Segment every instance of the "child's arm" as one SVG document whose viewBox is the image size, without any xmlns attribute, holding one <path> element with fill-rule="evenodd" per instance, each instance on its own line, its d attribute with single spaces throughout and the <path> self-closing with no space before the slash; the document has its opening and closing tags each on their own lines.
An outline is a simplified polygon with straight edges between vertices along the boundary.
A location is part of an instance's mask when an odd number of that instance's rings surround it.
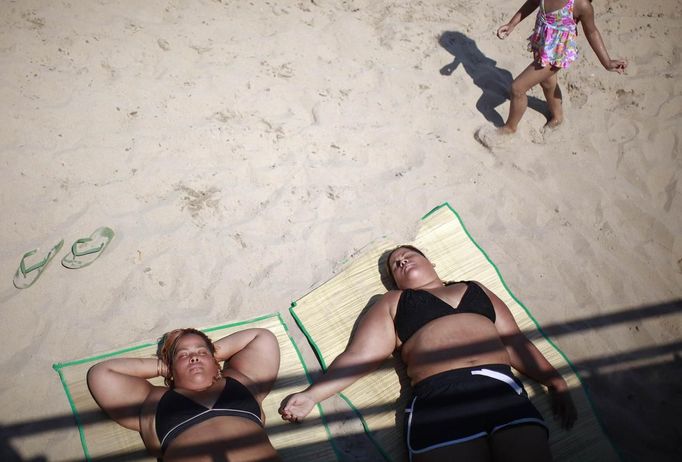
<svg viewBox="0 0 682 462">
<path fill-rule="evenodd" d="M 587 0 L 576 0 L 575 5 L 576 9 L 575 11 L 578 21 L 582 22 L 582 27 L 589 44 L 606 70 L 623 73 L 627 65 L 627 61 L 620 59 L 615 60 L 611 59 L 607 51 L 600 33 L 595 24 L 594 19 L 594 11 L 591 3 Z"/>
<path fill-rule="evenodd" d="M 527 0 L 522 6 L 516 13 L 508 23 L 500 27 L 497 31 L 497 35 L 499 39 L 504 39 L 512 32 L 515 27 L 536 9 L 539 5 L 539 0 Z"/>
</svg>

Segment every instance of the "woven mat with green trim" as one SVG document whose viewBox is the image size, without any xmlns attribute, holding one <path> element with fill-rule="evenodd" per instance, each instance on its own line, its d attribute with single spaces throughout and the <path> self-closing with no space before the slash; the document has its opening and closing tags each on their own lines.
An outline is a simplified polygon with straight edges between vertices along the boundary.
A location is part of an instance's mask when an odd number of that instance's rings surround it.
<svg viewBox="0 0 682 462">
<path fill-rule="evenodd" d="M 282 421 L 278 413 L 280 402 L 289 394 L 308 386 L 309 382 L 307 370 L 297 347 L 287 331 L 286 325 L 278 313 L 246 321 L 203 329 L 214 341 L 236 331 L 256 327 L 268 329 L 277 336 L 281 353 L 281 362 L 278 377 L 273 389 L 263 402 L 263 408 L 266 418 L 266 430 L 273 445 L 285 461 L 338 461 L 337 454 L 329 439 L 329 433 L 320 408 L 313 409 L 312 419 L 301 424 L 295 425 Z M 138 433 L 124 428 L 109 419 L 99 408 L 89 393 L 86 382 L 86 373 L 91 366 L 105 358 L 120 357 L 154 357 L 157 346 L 155 341 L 79 360 L 56 364 L 52 366 L 59 374 L 78 426 L 83 449 L 87 460 L 156 460 L 146 454 L 142 441 Z M 158 378 L 151 382 L 162 386 L 162 380 Z"/>
<path fill-rule="evenodd" d="M 555 461 L 600 461 L 618 460 L 617 454 L 604 433 L 578 377 L 564 354 L 545 336 L 530 313 L 509 290 L 495 266 L 466 230 L 457 214 L 447 203 L 436 208 L 423 218 L 416 239 L 411 243 L 423 251 L 436 266 L 439 276 L 444 280 L 475 280 L 481 282 L 499 296 L 509 307 L 521 329 L 563 376 L 568 384 L 578 411 L 578 420 L 574 428 L 568 432 L 561 429 L 553 420 L 549 399 L 541 386 L 520 376 L 533 402 L 543 415 L 550 428 L 550 442 Z M 324 368 L 344 350 L 357 319 L 386 289 L 381 280 L 379 259 L 385 251 L 401 244 L 380 240 L 372 244 L 353 257 L 343 271 L 293 304 L 290 311 L 314 348 Z M 359 380 L 340 394 L 358 413 L 370 437 L 388 461 L 407 460 L 402 433 L 402 421 L 405 405 L 410 393 L 409 382 L 399 359 L 390 358 L 375 372 Z"/>
</svg>

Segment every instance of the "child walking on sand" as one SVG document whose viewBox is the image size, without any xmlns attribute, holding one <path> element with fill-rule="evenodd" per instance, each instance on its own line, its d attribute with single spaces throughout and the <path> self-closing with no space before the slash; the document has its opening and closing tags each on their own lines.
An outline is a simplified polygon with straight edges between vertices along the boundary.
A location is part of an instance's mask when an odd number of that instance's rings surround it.
<svg viewBox="0 0 682 462">
<path fill-rule="evenodd" d="M 497 31 L 498 38 L 505 39 L 519 23 L 539 7 L 533 32 L 529 39 L 529 49 L 533 54 L 533 62 L 511 83 L 510 110 L 506 123 L 501 128 L 484 127 L 476 133 L 477 140 L 489 148 L 498 145 L 515 132 L 528 104 L 526 92 L 539 83 L 541 86 L 551 114 L 551 118 L 546 126 L 554 129 L 563 122 L 562 95 L 557 80 L 557 74 L 560 69 L 568 68 L 578 55 L 576 45 L 577 23 L 581 22 L 587 40 L 606 70 L 622 73 L 628 65 L 625 60 L 610 58 L 594 20 L 594 11 L 590 0 L 527 0 L 507 24 L 501 26 Z"/>
</svg>

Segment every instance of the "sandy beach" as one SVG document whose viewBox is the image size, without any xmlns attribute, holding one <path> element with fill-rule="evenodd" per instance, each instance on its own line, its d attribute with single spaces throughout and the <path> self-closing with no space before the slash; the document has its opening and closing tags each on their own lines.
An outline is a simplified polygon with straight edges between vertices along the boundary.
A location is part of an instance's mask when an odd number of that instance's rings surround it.
<svg viewBox="0 0 682 462">
<path fill-rule="evenodd" d="M 559 130 L 543 133 L 547 110 L 540 88 L 530 91 L 530 106 L 513 140 L 491 152 L 476 141 L 473 133 L 484 124 L 501 124 L 508 114 L 508 84 L 532 61 L 525 44 L 534 22 L 529 17 L 503 42 L 494 33 L 524 3 L 467 0 L 387 1 L 276 0 L 0 1 L 0 141 L 1 182 L 0 311 L 0 459 L 11 461 L 64 461 L 84 458 L 68 403 L 52 364 L 153 339 L 174 327 L 215 325 L 280 311 L 313 371 L 320 366 L 288 312 L 289 304 L 330 278 L 361 248 L 381 236 L 410 241 L 424 213 L 448 201 L 497 266 L 512 292 L 528 307 L 581 374 L 606 431 L 626 461 L 676 461 L 682 453 L 682 203 L 679 183 L 682 179 L 682 23 L 678 1 L 594 1 L 596 21 L 611 56 L 629 60 L 625 75 L 604 71 L 580 30 L 578 62 L 559 74 L 566 120 Z M 96 263 L 76 271 L 58 263 L 74 241 L 102 226 L 111 227 L 117 235 Z M 36 247 L 42 255 L 63 238 L 65 246 L 33 286 L 19 291 L 11 282 L 23 254 Z M 372 460 L 359 443 L 345 448 L 348 460 Z M 345 432 L 361 431 L 357 422 L 348 421 Z"/>
</svg>

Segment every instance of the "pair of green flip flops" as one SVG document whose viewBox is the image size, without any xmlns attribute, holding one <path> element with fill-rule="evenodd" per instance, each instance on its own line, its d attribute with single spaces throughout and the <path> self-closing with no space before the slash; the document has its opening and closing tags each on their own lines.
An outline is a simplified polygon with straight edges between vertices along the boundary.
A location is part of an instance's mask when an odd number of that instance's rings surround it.
<svg viewBox="0 0 682 462">
<path fill-rule="evenodd" d="M 89 265 L 95 261 L 103 252 L 114 237 L 114 232 L 111 228 L 105 227 L 101 227 L 96 230 L 88 237 L 76 240 L 71 247 L 70 252 L 63 258 L 61 262 L 64 267 L 71 269 L 78 269 Z M 64 243 L 63 239 L 52 248 L 42 260 L 26 267 L 26 260 L 37 253 L 38 248 L 25 253 L 22 258 L 13 280 L 14 286 L 19 289 L 27 288 L 35 283 L 51 261 L 61 249 Z"/>
</svg>

